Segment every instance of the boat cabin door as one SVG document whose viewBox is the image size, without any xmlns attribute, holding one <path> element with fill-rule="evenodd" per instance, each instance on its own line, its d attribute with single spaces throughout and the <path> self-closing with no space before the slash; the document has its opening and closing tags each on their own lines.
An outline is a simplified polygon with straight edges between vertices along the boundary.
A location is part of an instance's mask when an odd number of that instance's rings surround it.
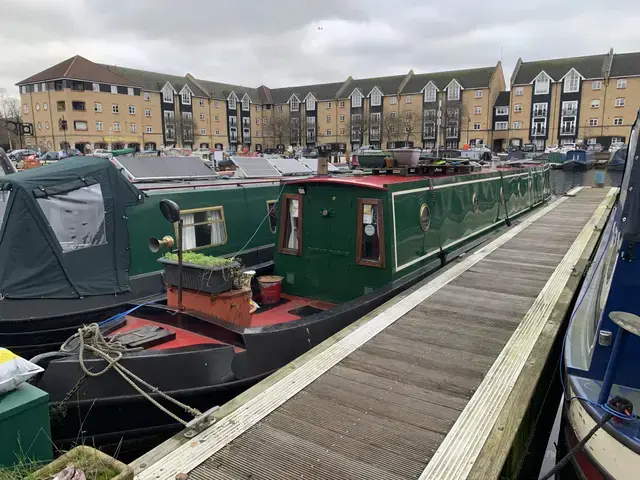
<svg viewBox="0 0 640 480">
<path fill-rule="evenodd" d="M 307 264 L 306 275 L 308 284 L 313 290 L 316 298 L 332 301 L 339 301 L 350 298 L 348 294 L 349 286 L 350 268 L 354 260 L 354 248 L 355 236 L 353 208 L 353 199 L 351 195 L 345 195 L 344 189 L 322 187 L 317 187 L 310 185 L 308 194 L 304 196 L 304 217 L 305 225 L 303 242 Z"/>
</svg>

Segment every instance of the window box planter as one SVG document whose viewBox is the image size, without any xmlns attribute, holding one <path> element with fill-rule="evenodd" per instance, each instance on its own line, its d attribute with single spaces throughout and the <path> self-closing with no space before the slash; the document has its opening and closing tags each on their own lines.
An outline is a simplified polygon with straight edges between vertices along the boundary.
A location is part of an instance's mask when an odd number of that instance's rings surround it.
<svg viewBox="0 0 640 480">
<path fill-rule="evenodd" d="M 46 480 L 50 479 L 70 465 L 73 465 L 84 472 L 87 478 L 104 478 L 110 480 L 133 480 L 134 476 L 134 472 L 132 468 L 125 464 L 93 448 L 86 446 L 79 446 L 74 448 L 49 464 L 26 477 L 30 480 Z"/>
<path fill-rule="evenodd" d="M 183 261 L 182 272 L 182 287 L 186 289 L 213 294 L 231 290 L 233 284 L 234 274 L 241 265 L 237 262 L 233 262 L 229 265 L 217 266 L 206 266 L 189 263 Z M 165 280 L 168 286 L 178 287 L 179 274 L 177 261 L 165 258 L 161 258 L 157 260 L 163 264 Z"/>
</svg>

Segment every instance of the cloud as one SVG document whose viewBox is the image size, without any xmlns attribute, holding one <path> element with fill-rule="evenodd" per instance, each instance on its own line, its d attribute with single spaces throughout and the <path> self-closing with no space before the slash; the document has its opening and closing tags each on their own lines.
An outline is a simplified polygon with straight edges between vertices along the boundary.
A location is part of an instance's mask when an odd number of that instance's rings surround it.
<svg viewBox="0 0 640 480">
<path fill-rule="evenodd" d="M 561 2 L 546 0 L 525 4 L 493 0 L 480 4 L 470 0 L 433 4 L 419 0 L 307 0 L 299 2 L 280 0 L 220 0 L 213 2 L 202 0 L 113 0 L 109 2 L 93 2 L 89 0 L 3 0 L 3 27 L 0 31 L 3 59 L 0 65 L 0 87 L 17 94 L 16 82 L 78 53 L 94 61 L 182 75 L 188 72 L 199 78 L 250 86 L 267 85 L 271 87 L 344 80 L 349 76 L 358 77 L 401 74 L 413 69 L 416 73 L 493 65 L 502 57 L 507 80 L 519 56 L 527 60 L 604 53 L 612 46 L 619 52 L 638 50 L 640 34 L 635 26 L 640 22 L 640 12 L 630 0 L 621 0 L 607 7 L 606 21 L 602 20 L 602 4 L 593 0 Z"/>
</svg>

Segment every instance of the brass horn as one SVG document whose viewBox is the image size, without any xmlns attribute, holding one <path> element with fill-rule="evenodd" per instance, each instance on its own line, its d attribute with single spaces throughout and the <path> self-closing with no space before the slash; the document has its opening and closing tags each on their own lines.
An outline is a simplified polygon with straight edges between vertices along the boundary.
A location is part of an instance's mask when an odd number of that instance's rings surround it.
<svg viewBox="0 0 640 480">
<path fill-rule="evenodd" d="M 148 241 L 148 247 L 150 251 L 154 253 L 158 252 L 162 248 L 166 248 L 171 249 L 174 244 L 174 238 L 168 235 L 159 240 L 154 237 L 150 237 Z"/>
</svg>

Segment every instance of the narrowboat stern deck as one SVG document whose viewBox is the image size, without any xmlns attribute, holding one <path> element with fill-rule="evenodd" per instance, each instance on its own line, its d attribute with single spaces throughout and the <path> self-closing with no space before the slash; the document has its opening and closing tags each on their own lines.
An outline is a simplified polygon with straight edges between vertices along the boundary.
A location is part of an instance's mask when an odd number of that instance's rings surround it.
<svg viewBox="0 0 640 480">
<path fill-rule="evenodd" d="M 496 478 L 503 468 L 539 382 L 544 383 L 543 373 L 549 352 L 556 341 L 564 317 L 614 201 L 616 189 L 585 189 L 561 198 L 526 217 L 486 245 L 376 309 L 227 404 L 214 414 L 217 422 L 193 438 L 177 435 L 133 463 L 138 480 L 173 479 L 182 472 L 192 479 L 340 478 L 431 479 Z"/>
</svg>

